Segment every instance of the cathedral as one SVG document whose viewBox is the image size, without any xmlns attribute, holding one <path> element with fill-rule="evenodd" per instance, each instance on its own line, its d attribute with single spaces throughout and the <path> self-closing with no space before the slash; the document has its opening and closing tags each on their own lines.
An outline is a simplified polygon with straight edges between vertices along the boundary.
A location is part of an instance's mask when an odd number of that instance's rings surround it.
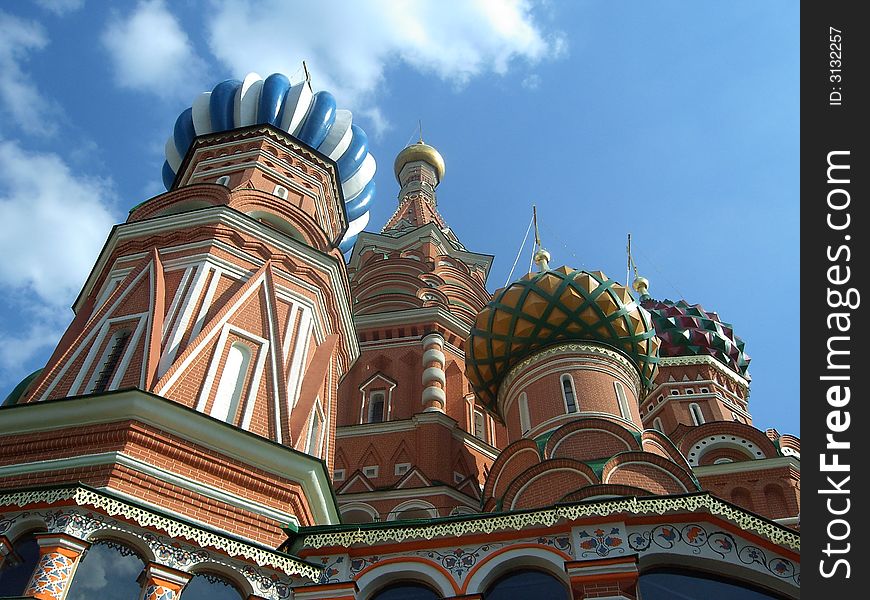
<svg viewBox="0 0 870 600">
<path fill-rule="evenodd" d="M 365 133 L 330 94 L 282 75 L 249 75 L 203 92 L 178 118 L 167 142 L 163 178 L 167 191 L 132 207 L 126 221 L 113 228 L 73 307 L 75 316 L 46 363 L 9 392 L 0 411 L 0 598 L 143 600 L 388 600 L 747 599 L 800 597 L 800 439 L 754 427 L 749 406 L 750 358 L 731 324 L 698 304 L 659 298 L 644 276 L 625 286 L 603 273 L 552 264 L 549 252 L 538 246 L 534 271 L 491 293 L 486 284 L 493 257 L 486 252 L 486 239 L 460 240 L 440 213 L 437 189 L 447 170 L 443 156 L 421 139 L 398 152 L 393 165 L 399 193 L 394 213 L 378 234 L 368 230 L 376 164 Z"/>
</svg>

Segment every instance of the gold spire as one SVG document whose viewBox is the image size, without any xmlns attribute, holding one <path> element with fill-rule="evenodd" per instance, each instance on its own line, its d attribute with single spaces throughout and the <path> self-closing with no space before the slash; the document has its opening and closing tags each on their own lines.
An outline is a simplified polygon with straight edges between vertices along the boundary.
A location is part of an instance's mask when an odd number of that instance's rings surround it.
<svg viewBox="0 0 870 600">
<path fill-rule="evenodd" d="M 549 270 L 549 263 L 551 256 L 547 250 L 541 247 L 540 239 L 537 222 L 536 208 L 533 204 L 533 219 L 535 235 L 535 242 L 537 249 L 534 255 L 534 261 L 541 272 Z"/>
</svg>

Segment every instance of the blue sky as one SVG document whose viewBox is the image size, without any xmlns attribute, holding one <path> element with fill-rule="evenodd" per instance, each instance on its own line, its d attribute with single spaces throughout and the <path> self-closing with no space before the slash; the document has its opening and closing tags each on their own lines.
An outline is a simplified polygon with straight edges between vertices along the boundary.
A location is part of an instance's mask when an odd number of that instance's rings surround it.
<svg viewBox="0 0 870 600">
<path fill-rule="evenodd" d="M 72 315 L 69 309 L 113 223 L 123 221 L 129 208 L 163 191 L 160 174 L 164 144 L 178 115 L 199 94 L 224 79 L 283 72 L 296 82 L 306 59 L 315 89 L 329 89 L 370 135 L 370 150 L 378 162 L 378 195 L 368 230 L 378 231 L 396 208 L 397 187 L 391 170 L 395 154 L 415 137 L 419 118 L 427 141 L 439 148 L 448 166 L 438 193 L 440 211 L 469 249 L 495 255 L 489 291 L 504 285 L 529 223 L 532 203 L 538 206 L 542 240 L 553 256 L 552 264 L 602 270 L 614 279 L 626 278 L 625 235 L 631 233 L 635 259 L 655 298 L 685 299 L 717 312 L 747 341 L 753 379 L 750 405 L 757 427 L 799 434 L 799 2 L 789 1 L 534 1 L 458 0 L 285 2 L 280 0 L 202 0 L 105 3 L 92 0 L 40 0 L 0 4 L 0 339 L 0 396 L 44 363 Z M 514 279 L 528 268 L 531 247 L 525 246 Z"/>
</svg>

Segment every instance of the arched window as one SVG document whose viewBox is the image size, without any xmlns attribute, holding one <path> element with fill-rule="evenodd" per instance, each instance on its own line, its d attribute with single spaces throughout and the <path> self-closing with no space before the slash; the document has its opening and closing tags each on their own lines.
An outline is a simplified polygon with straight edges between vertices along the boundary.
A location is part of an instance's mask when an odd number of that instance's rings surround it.
<svg viewBox="0 0 870 600">
<path fill-rule="evenodd" d="M 223 176 L 219 177 L 216 181 L 217 184 L 222 186 L 229 187 L 230 182 L 230 178 L 227 174 Z"/>
<path fill-rule="evenodd" d="M 699 405 L 695 403 L 691 403 L 689 407 L 693 422 L 696 426 L 704 424 L 705 420 L 703 414 Z"/>
<path fill-rule="evenodd" d="M 483 600 L 516 600 L 522 598 L 533 598 L 537 600 L 569 600 L 571 597 L 564 583 L 552 575 L 538 570 L 526 569 L 510 572 L 499 579 L 484 592 Z"/>
<path fill-rule="evenodd" d="M 573 380 L 569 374 L 563 374 L 561 377 L 562 393 L 566 408 L 567 413 L 573 413 L 578 412 L 578 408 Z"/>
<path fill-rule="evenodd" d="M 93 598 L 137 598 L 141 593 L 141 586 L 137 579 L 146 564 L 134 550 L 123 544 L 107 540 L 98 540 L 93 543 L 81 559 L 71 584 L 67 600 L 89 600 Z"/>
<path fill-rule="evenodd" d="M 483 413 L 475 410 L 474 412 L 473 431 L 474 436 L 482 440 L 486 440 L 485 431 L 485 422 Z"/>
<path fill-rule="evenodd" d="M 628 399 L 623 386 L 619 381 L 613 381 L 621 417 L 629 420 L 631 419 L 631 414 Z"/>
<path fill-rule="evenodd" d="M 759 590 L 732 580 L 726 581 L 709 577 L 703 574 L 677 570 L 658 570 L 651 572 L 646 572 L 641 574 L 638 581 L 639 596 L 646 600 L 670 600 L 674 598 L 704 598 L 713 600 L 723 598 L 730 600 L 760 600 L 781 599 L 781 596 Z"/>
<path fill-rule="evenodd" d="M 320 440 L 322 425 L 322 419 L 319 404 L 317 404 L 311 414 L 309 432 L 306 453 L 312 455 L 319 456 L 320 446 Z"/>
<path fill-rule="evenodd" d="M 353 507 L 341 511 L 341 519 L 342 523 L 348 523 L 357 524 L 374 522 L 379 520 L 374 511 L 371 507 L 366 508 L 360 507 Z"/>
<path fill-rule="evenodd" d="M 13 544 L 13 554 L 7 555 L 0 571 L 0 597 L 21 597 L 39 560 L 40 550 L 33 531 L 18 537 Z"/>
<path fill-rule="evenodd" d="M 520 394 L 518 401 L 518 406 L 521 429 L 523 435 L 529 431 L 531 427 L 530 417 L 527 394 L 524 392 Z"/>
<path fill-rule="evenodd" d="M 240 404 L 247 371 L 251 356 L 251 350 L 244 344 L 237 342 L 231 345 L 220 380 L 211 412 L 211 416 L 226 422 L 233 423 Z"/>
<path fill-rule="evenodd" d="M 653 423 L 653 427 L 657 430 L 663 433 L 664 433 L 663 425 L 661 419 L 657 417 L 657 418 L 654 419 Z"/>
<path fill-rule="evenodd" d="M 385 394 L 382 392 L 373 392 L 370 397 L 369 412 L 368 423 L 379 423 L 384 421 L 385 413 Z"/>
<path fill-rule="evenodd" d="M 441 597 L 429 587 L 419 583 L 407 582 L 403 582 L 390 585 L 375 593 L 370 600 L 437 600 Z"/>
<path fill-rule="evenodd" d="M 223 577 L 209 573 L 199 573 L 194 576 L 185 586 L 182 590 L 181 596 L 186 600 L 240 600 L 244 597 L 229 580 Z"/>
</svg>

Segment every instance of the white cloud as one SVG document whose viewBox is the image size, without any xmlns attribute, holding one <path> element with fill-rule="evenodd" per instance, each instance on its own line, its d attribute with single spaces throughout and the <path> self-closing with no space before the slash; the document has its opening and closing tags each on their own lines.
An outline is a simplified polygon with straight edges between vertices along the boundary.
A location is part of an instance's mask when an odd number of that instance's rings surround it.
<svg viewBox="0 0 870 600">
<path fill-rule="evenodd" d="M 50 12 L 58 16 L 63 16 L 68 13 L 76 11 L 83 7 L 84 3 L 84 0 L 36 0 L 37 5 Z"/>
<path fill-rule="evenodd" d="M 101 42 L 111 57 L 116 81 L 120 86 L 136 90 L 148 91 L 165 98 L 185 98 L 199 91 L 206 74 L 206 66 L 203 60 L 197 56 L 188 37 L 162 0 L 146 0 L 139 3 L 127 17 L 116 16 L 110 20 L 101 37 Z"/>
<path fill-rule="evenodd" d="M 282 0 L 215 0 L 214 9 L 207 23 L 210 48 L 213 54 L 239 78 L 251 70 L 266 75 L 274 72 L 297 73 L 300 59 L 307 59 L 315 87 L 328 89 L 338 96 L 341 104 L 370 111 L 378 90 L 383 84 L 385 71 L 392 64 L 401 62 L 455 85 L 464 85 L 473 78 L 488 73 L 504 74 L 516 63 L 534 64 L 564 52 L 565 43 L 561 36 L 544 33 L 532 17 L 533 3 L 529 0 L 490 0 L 462 1 L 439 0 L 347 2 L 335 0 L 289 3 Z"/>
<path fill-rule="evenodd" d="M 0 141 L 0 253 L 4 258 L 0 263 L 0 289 L 32 292 L 41 303 L 51 306 L 68 306 L 77 294 L 112 226 L 116 220 L 109 208 L 113 196 L 110 182 L 76 175 L 58 155 L 47 153 L 31 153 L 23 150 L 15 141 Z"/>
<path fill-rule="evenodd" d="M 24 368 L 33 369 L 31 362 L 56 345 L 72 316 L 69 307 L 83 284 L 110 229 L 116 220 L 108 207 L 113 195 L 109 182 L 78 176 L 55 154 L 26 152 L 16 142 L 0 139 L 0 256 L 0 295 L 6 331 L 0 329 L 0 383 L 14 383 L 24 375 Z"/>
<path fill-rule="evenodd" d="M 38 23 L 24 20 L 0 11 L 0 90 L 0 102 L 3 110 L 18 127 L 28 134 L 46 135 L 55 134 L 58 110 L 55 104 L 42 97 L 30 77 L 22 68 L 21 63 L 25 61 L 30 52 L 43 49 L 48 43 L 48 39 L 43 29 Z"/>
</svg>

